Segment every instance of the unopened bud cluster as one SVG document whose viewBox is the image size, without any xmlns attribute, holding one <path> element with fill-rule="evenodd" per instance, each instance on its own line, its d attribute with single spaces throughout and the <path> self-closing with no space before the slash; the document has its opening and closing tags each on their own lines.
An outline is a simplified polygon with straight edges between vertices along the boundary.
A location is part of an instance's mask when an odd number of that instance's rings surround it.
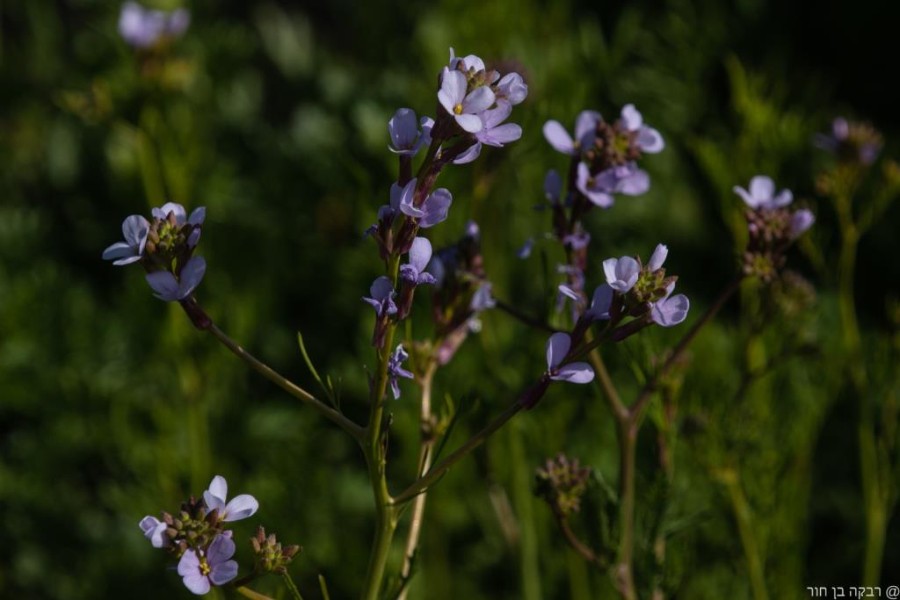
<svg viewBox="0 0 900 600">
<path fill-rule="evenodd" d="M 537 468 L 535 480 L 535 494 L 545 500 L 558 513 L 564 516 L 579 512 L 581 503 L 581 499 L 586 491 L 591 472 L 590 467 L 584 467 L 580 466 L 578 459 L 569 459 L 565 454 L 561 453 L 552 459 L 547 459 L 543 467 Z"/>
<path fill-rule="evenodd" d="M 256 567 L 258 571 L 272 573 L 281 574 L 285 572 L 287 566 L 301 550 L 300 545 L 291 545 L 284 547 L 278 542 L 275 533 L 266 535 L 264 527 L 260 526 L 255 536 L 250 539 L 251 544 L 256 555 Z"/>
</svg>

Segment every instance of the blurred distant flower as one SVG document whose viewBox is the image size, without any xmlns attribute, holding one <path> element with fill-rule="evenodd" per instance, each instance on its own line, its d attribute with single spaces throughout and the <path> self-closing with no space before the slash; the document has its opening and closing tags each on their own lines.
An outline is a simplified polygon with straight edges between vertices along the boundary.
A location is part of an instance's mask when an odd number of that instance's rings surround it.
<svg viewBox="0 0 900 600">
<path fill-rule="evenodd" d="M 399 108 L 388 123 L 388 128 L 391 139 L 391 144 L 389 148 L 392 152 L 403 155 L 415 156 L 421 148 L 431 143 L 431 130 L 435 121 L 427 117 L 421 118 L 421 131 L 416 118 L 416 114 L 411 108 Z"/>
<path fill-rule="evenodd" d="M 550 120 L 544 124 L 543 133 L 546 140 L 558 151 L 572 156 L 576 156 L 593 145 L 597 126 L 602 120 L 600 113 L 595 111 L 587 110 L 580 112 L 576 120 L 574 139 L 558 121 Z"/>
<path fill-rule="evenodd" d="M 517 251 L 516 254 L 518 258 L 524 260 L 530 256 L 535 242 L 533 238 L 528 238 L 524 243 Z"/>
<path fill-rule="evenodd" d="M 173 38 L 180 37 L 188 28 L 190 21 L 190 13 L 184 9 L 180 9 L 170 12 L 146 9 L 135 2 L 127 2 L 122 6 L 118 26 L 119 32 L 124 41 L 132 47 L 140 49 L 146 49 L 156 45 L 162 38 Z"/>
<path fill-rule="evenodd" d="M 775 183 L 769 176 L 759 175 L 752 178 L 749 187 L 749 191 L 739 186 L 734 186 L 733 191 L 739 195 L 750 208 L 755 209 L 772 209 L 786 206 L 792 202 L 793 198 L 792 191 L 785 189 L 775 195 Z"/>
<path fill-rule="evenodd" d="M 132 215 L 123 220 L 122 229 L 125 241 L 112 244 L 103 252 L 102 258 L 106 260 L 114 260 L 113 264 L 121 266 L 136 262 L 142 258 L 149 231 L 150 223 L 141 215 Z"/>
<path fill-rule="evenodd" d="M 156 297 L 164 301 L 179 301 L 188 298 L 200 283 L 205 273 L 206 263 L 204 258 L 196 256 L 189 259 L 182 269 L 177 278 L 174 274 L 168 271 L 155 271 L 146 275 L 146 280 L 155 293 Z"/>
<path fill-rule="evenodd" d="M 645 171 L 638 169 L 634 163 L 610 168 L 593 175 L 587 163 L 581 162 L 578 166 L 576 186 L 594 205 L 603 208 L 607 208 L 613 204 L 613 194 L 619 193 L 634 196 L 644 194 L 649 188 L 649 177 Z"/>
<path fill-rule="evenodd" d="M 845 161 L 856 161 L 866 166 L 871 165 L 876 159 L 881 149 L 883 141 L 880 133 L 867 123 L 852 122 L 842 117 L 834 118 L 831 132 L 826 134 L 817 134 L 814 138 L 814 145 L 830 152 Z"/>
<path fill-rule="evenodd" d="M 801 209 L 796 211 L 791 215 L 790 236 L 794 240 L 801 235 L 813 225 L 815 221 L 815 218 L 811 211 L 807 209 Z"/>
<path fill-rule="evenodd" d="M 222 586 L 236 577 L 238 569 L 238 563 L 230 558 L 235 554 L 235 544 L 231 538 L 224 535 L 218 535 L 204 552 L 193 549 L 186 550 L 180 559 L 177 569 L 178 574 L 182 576 L 184 585 L 194 594 L 201 595 L 208 593 L 212 585 Z"/>
<path fill-rule="evenodd" d="M 395 314 L 397 311 L 397 307 L 394 301 L 395 292 L 391 280 L 385 276 L 379 276 L 372 284 L 370 288 L 371 297 L 363 297 L 362 299 L 373 307 L 378 317 Z"/>
<path fill-rule="evenodd" d="M 152 516 L 147 515 L 138 523 L 144 534 L 151 542 L 154 548 L 162 548 L 166 540 L 165 533 L 167 529 L 167 524 Z"/>
<path fill-rule="evenodd" d="M 482 312 L 496 306 L 496 301 L 492 295 L 492 285 L 490 282 L 484 281 L 479 286 L 474 293 L 469 306 L 472 311 L 476 313 Z"/>
<path fill-rule="evenodd" d="M 568 333 L 557 332 L 551 335 L 546 344 L 546 354 L 549 378 L 556 381 L 566 381 L 576 383 L 588 383 L 594 379 L 594 371 L 587 363 L 578 362 L 560 366 L 568 354 L 571 346 L 571 339 Z"/>
<path fill-rule="evenodd" d="M 656 130 L 643 124 L 642 114 L 632 104 L 628 104 L 623 107 L 620 117 L 622 124 L 628 132 L 637 133 L 635 141 L 642 152 L 647 153 L 658 153 L 664 149 L 664 141 L 660 133 Z"/>
<path fill-rule="evenodd" d="M 401 395 L 397 377 L 402 377 L 412 379 L 415 375 L 402 367 L 402 363 L 408 359 L 408 354 L 401 345 L 397 346 L 393 354 L 389 357 L 387 371 L 394 399 L 398 399 Z"/>
<path fill-rule="evenodd" d="M 227 483 L 224 477 L 217 475 L 212 480 L 208 489 L 204 491 L 203 498 L 210 511 L 217 510 L 219 520 L 227 522 L 241 520 L 249 517 L 257 512 L 259 505 L 257 500 L 249 494 L 238 495 L 226 504 L 227 496 Z"/>
</svg>

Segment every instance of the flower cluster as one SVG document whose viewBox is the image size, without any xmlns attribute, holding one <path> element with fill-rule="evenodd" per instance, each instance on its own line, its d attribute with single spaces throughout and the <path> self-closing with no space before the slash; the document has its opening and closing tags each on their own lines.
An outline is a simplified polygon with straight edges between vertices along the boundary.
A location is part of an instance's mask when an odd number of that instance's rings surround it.
<svg viewBox="0 0 900 600">
<path fill-rule="evenodd" d="M 147 49 L 157 45 L 160 41 L 180 37 L 187 29 L 190 23 L 190 13 L 184 9 L 179 9 L 169 12 L 142 8 L 137 2 L 129 1 L 122 5 L 118 26 L 120 35 L 127 44 L 137 49 Z"/>
<path fill-rule="evenodd" d="M 743 258 L 743 270 L 745 274 L 759 277 L 762 281 L 771 282 L 785 262 L 784 254 L 791 243 L 814 224 L 814 215 L 807 209 L 790 210 L 789 206 L 793 200 L 792 192 L 786 189 L 776 193 L 776 188 L 772 178 L 760 175 L 752 178 L 748 190 L 735 185 L 734 191 L 742 198 L 746 205 L 745 217 L 748 223 L 749 239 Z"/>
<path fill-rule="evenodd" d="M 648 174 L 637 166 L 637 162 L 644 153 L 658 153 L 664 149 L 664 141 L 658 131 L 644 124 L 642 115 L 631 103 L 622 108 L 619 119 L 612 123 L 603 120 L 597 111 L 583 110 L 577 117 L 573 137 L 558 121 L 552 120 L 546 122 L 543 129 L 544 137 L 557 151 L 570 156 L 576 162 L 574 183 L 579 197 L 586 198 L 592 205 L 607 208 L 613 204 L 615 194 L 638 195 L 645 193 L 649 188 L 650 182 Z M 547 178 L 547 191 L 549 196 L 559 201 L 562 180 L 554 173 Z"/>
<path fill-rule="evenodd" d="M 147 272 L 146 279 L 158 298 L 165 301 L 183 301 L 189 298 L 205 275 L 206 263 L 202 257 L 193 255 L 199 241 L 203 222 L 205 218 L 205 207 L 199 207 L 188 216 L 183 205 L 171 202 L 152 210 L 152 222 L 140 215 L 132 215 L 126 218 L 122 225 L 124 241 L 115 243 L 106 248 L 102 255 L 103 259 L 110 260 L 117 266 L 140 262 Z"/>
<path fill-rule="evenodd" d="M 145 516 L 138 525 L 154 547 L 165 549 L 179 559 L 177 570 L 187 588 L 192 592 L 199 595 L 206 594 L 213 585 L 218 586 L 224 585 L 236 577 L 239 565 L 232 557 L 236 551 L 232 532 L 225 529 L 225 524 L 250 517 L 258 511 L 258 502 L 253 496 L 246 494 L 239 495 L 227 502 L 227 481 L 217 474 L 199 501 L 192 498 L 184 503 L 177 517 L 164 512 L 161 519 L 151 516 Z"/>
<path fill-rule="evenodd" d="M 833 120 L 831 132 L 824 134 L 817 134 L 814 139 L 815 145 L 835 155 L 839 161 L 846 163 L 856 163 L 866 166 L 871 165 L 877 158 L 883 144 L 882 135 L 870 125 L 866 123 L 851 122 L 841 116 Z"/>
<path fill-rule="evenodd" d="M 571 460 L 564 453 L 559 453 L 555 459 L 547 459 L 543 467 L 537 469 L 535 480 L 535 494 L 545 500 L 559 516 L 567 516 L 580 510 L 581 499 L 586 491 L 591 472 L 590 467 L 582 467 L 577 459 Z"/>
<path fill-rule="evenodd" d="M 275 533 L 266 535 L 264 527 L 260 526 L 256 535 L 250 539 L 251 544 L 256 555 L 256 571 L 280 574 L 285 573 L 287 566 L 302 549 L 299 545 L 291 545 L 284 547 L 278 542 Z"/>
</svg>

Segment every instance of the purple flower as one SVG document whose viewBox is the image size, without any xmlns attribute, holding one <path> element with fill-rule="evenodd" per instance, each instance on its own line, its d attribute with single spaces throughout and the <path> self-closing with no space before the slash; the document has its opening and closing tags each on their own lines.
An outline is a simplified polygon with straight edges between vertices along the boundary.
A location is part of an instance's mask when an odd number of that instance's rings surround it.
<svg viewBox="0 0 900 600">
<path fill-rule="evenodd" d="M 218 519 L 227 522 L 241 520 L 252 516 L 258 509 L 258 501 L 252 496 L 248 494 L 238 495 L 226 504 L 227 494 L 227 482 L 223 477 L 217 475 L 212 480 L 208 489 L 204 491 L 203 498 L 209 510 L 218 509 Z"/>
<path fill-rule="evenodd" d="M 484 281 L 478 288 L 473 295 L 470 304 L 470 309 L 474 312 L 479 313 L 496 306 L 496 301 L 492 295 L 492 283 Z"/>
<path fill-rule="evenodd" d="M 396 314 L 398 309 L 394 301 L 395 292 L 391 280 L 385 276 L 379 276 L 373 283 L 370 288 L 371 297 L 363 297 L 362 299 L 373 307 L 378 317 Z"/>
<path fill-rule="evenodd" d="M 442 76 L 441 87 L 438 93 L 439 102 L 463 130 L 472 133 L 482 130 L 482 122 L 478 114 L 490 107 L 495 102 L 495 94 L 488 86 L 480 86 L 467 94 L 468 83 L 465 75 L 457 70 L 452 71 L 445 67 Z"/>
<path fill-rule="evenodd" d="M 179 9 L 169 13 L 155 10 L 145 9 L 135 2 L 127 2 L 122 6 L 118 26 L 119 32 L 124 41 L 134 48 L 145 49 L 153 46 L 164 37 L 179 37 L 185 32 L 190 22 L 190 13 L 184 9 Z"/>
<path fill-rule="evenodd" d="M 150 226 L 149 222 L 141 215 L 132 215 L 123 220 L 122 230 L 125 241 L 114 243 L 104 250 L 102 258 L 106 260 L 113 260 L 114 265 L 123 266 L 137 261 L 142 258 L 148 235 Z"/>
<path fill-rule="evenodd" d="M 165 544 L 166 540 L 165 533 L 167 529 L 167 524 L 152 516 L 147 515 L 140 521 L 139 525 L 145 536 L 151 541 L 153 548 L 162 548 Z"/>
<path fill-rule="evenodd" d="M 688 298 L 682 294 L 671 296 L 675 286 L 674 282 L 667 287 L 665 296 L 659 300 L 651 304 L 651 309 L 650 313 L 652 321 L 663 327 L 670 327 L 678 324 L 684 321 L 689 310 L 690 304 Z"/>
<path fill-rule="evenodd" d="M 558 121 L 552 120 L 545 122 L 543 129 L 544 138 L 558 151 L 571 156 L 577 156 L 593 144 L 597 126 L 602 120 L 600 113 L 593 111 L 581 111 L 576 120 L 574 139 Z"/>
<path fill-rule="evenodd" d="M 413 241 L 409 251 L 409 263 L 400 266 L 400 277 L 414 286 L 428 284 L 434 284 L 436 281 L 434 276 L 425 270 L 432 256 L 432 246 L 429 240 L 423 237 L 416 237 Z"/>
<path fill-rule="evenodd" d="M 636 259 L 626 256 L 618 259 L 614 258 L 607 259 L 603 263 L 603 267 L 607 282 L 611 288 L 623 294 L 628 292 L 634 285 L 637 281 L 641 270 L 640 265 Z"/>
<path fill-rule="evenodd" d="M 587 164 L 582 162 L 578 166 L 576 186 L 592 203 L 602 208 L 607 208 L 613 204 L 613 194 L 618 193 L 633 196 L 645 193 L 649 188 L 649 177 L 646 172 L 640 169 L 633 163 L 607 169 L 593 176 Z"/>
<path fill-rule="evenodd" d="M 528 87 L 521 76 L 517 73 L 513 72 L 503 76 L 497 84 L 495 92 L 498 105 L 505 104 L 517 105 L 523 101 L 527 95 L 528 91 Z"/>
<path fill-rule="evenodd" d="M 519 125 L 511 123 L 501 124 L 511 114 L 512 106 L 508 103 L 500 103 L 496 108 L 484 111 L 479 116 L 483 125 L 482 129 L 474 134 L 477 141 L 456 158 L 453 163 L 459 165 L 472 162 L 479 156 L 483 144 L 501 148 L 504 144 L 520 139 L 523 131 Z"/>
<path fill-rule="evenodd" d="M 395 400 L 400 398 L 400 390 L 397 378 L 401 377 L 413 379 L 415 375 L 402 367 L 402 362 L 408 359 L 408 354 L 401 345 L 397 346 L 393 354 L 389 357 L 387 370 L 392 391 Z"/>
<path fill-rule="evenodd" d="M 184 585 L 193 593 L 197 595 L 203 595 L 209 592 L 211 585 L 221 586 L 235 578 L 238 570 L 238 565 L 236 561 L 231 559 L 235 551 L 235 544 L 230 537 L 223 535 L 218 535 L 212 542 L 204 553 L 193 549 L 186 550 L 180 559 L 177 569 L 178 574 L 182 576 Z"/>
<path fill-rule="evenodd" d="M 791 203 L 793 199 L 792 192 L 786 189 L 781 191 L 776 196 L 774 182 L 769 176 L 759 175 L 751 179 L 749 187 L 749 191 L 738 186 L 734 186 L 733 191 L 738 194 L 751 209 L 771 209 L 783 207 Z"/>
<path fill-rule="evenodd" d="M 205 273 L 206 263 L 204 258 L 196 256 L 189 259 L 182 269 L 177 279 L 170 271 L 158 271 L 146 274 L 146 280 L 155 293 L 156 297 L 164 301 L 179 301 L 188 298 L 200 283 Z"/>
<path fill-rule="evenodd" d="M 415 156 L 422 147 L 431 143 L 431 131 L 434 121 L 426 116 L 421 119 L 421 131 L 417 122 L 415 112 L 408 108 L 399 108 L 388 123 L 388 130 L 391 138 L 390 151 L 402 155 Z"/>
<path fill-rule="evenodd" d="M 651 272 L 655 272 L 661 268 L 668 254 L 668 249 L 666 245 L 662 244 L 658 244 L 655 249 L 647 265 L 648 270 Z"/>
<path fill-rule="evenodd" d="M 551 335 L 546 344 L 546 354 L 549 378 L 556 381 L 566 381 L 576 383 L 587 383 L 593 380 L 594 372 L 588 364 L 583 362 L 572 363 L 559 367 L 568 354 L 571 346 L 571 339 L 568 333 L 557 332 Z"/>
<path fill-rule="evenodd" d="M 584 249 L 589 245 L 591 238 L 589 233 L 582 231 L 575 231 L 577 232 L 565 235 L 562 241 L 564 245 L 568 245 L 571 249 L 576 251 Z"/>
<path fill-rule="evenodd" d="M 414 206 L 414 198 L 417 181 L 415 177 L 403 187 L 397 200 L 399 210 L 408 216 L 418 219 L 418 225 L 422 228 L 429 228 L 445 220 L 452 202 L 452 194 L 445 188 L 440 188 L 431 193 L 419 207 Z M 392 206 L 394 202 L 394 188 L 392 188 Z"/>
<path fill-rule="evenodd" d="M 641 151 L 645 153 L 658 153 L 664 149 L 664 140 L 657 130 L 643 124 L 642 114 L 636 110 L 633 104 L 629 104 L 624 106 L 621 112 L 621 124 L 630 132 L 637 132 L 636 142 Z"/>
<path fill-rule="evenodd" d="M 849 139 L 850 129 L 849 123 L 844 117 L 836 117 L 832 124 L 832 132 L 829 134 L 816 134 L 814 138 L 814 145 L 822 149 L 827 150 L 833 153 L 837 152 L 841 145 Z"/>
<path fill-rule="evenodd" d="M 610 319 L 610 313 L 614 292 L 612 287 L 608 284 L 604 283 L 597 287 L 594 292 L 590 306 L 583 316 L 592 321 Z"/>
<path fill-rule="evenodd" d="M 796 239 L 812 226 L 815 221 L 815 218 L 811 211 L 807 209 L 800 209 L 791 214 L 790 239 Z"/>
</svg>

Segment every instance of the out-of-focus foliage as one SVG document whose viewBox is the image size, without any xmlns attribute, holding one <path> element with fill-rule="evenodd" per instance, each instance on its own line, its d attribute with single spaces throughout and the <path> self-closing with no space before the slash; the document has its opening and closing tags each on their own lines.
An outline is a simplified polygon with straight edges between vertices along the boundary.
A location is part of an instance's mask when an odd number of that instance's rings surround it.
<svg viewBox="0 0 900 600">
<path fill-rule="evenodd" d="M 670 245 L 669 265 L 698 315 L 733 274 L 741 239 L 740 203 L 730 188 L 766 172 L 818 213 L 812 236 L 790 259 L 817 291 L 750 286 L 693 345 L 688 364 L 668 385 L 639 441 L 638 575 L 645 595 L 654 583 L 677 598 L 750 598 L 755 568 L 772 598 L 806 598 L 806 585 L 853 585 L 859 580 L 864 532 L 856 436 L 857 399 L 842 388 L 842 343 L 835 297 L 837 228 L 832 208 L 814 193 L 815 166 L 825 160 L 809 143 L 836 113 L 860 114 L 882 126 L 886 155 L 897 156 L 897 110 L 860 71 L 882 80 L 893 60 L 883 24 L 854 47 L 852 35 L 874 22 L 876 3 L 844 7 L 753 1 L 593 2 L 520 0 L 387 3 L 194 2 L 190 30 L 160 58 L 139 57 L 117 37 L 118 4 L 88 0 L 0 3 L 0 532 L 0 596 L 71 599 L 109 597 L 154 598 L 189 594 L 137 529 L 142 516 L 172 509 L 218 474 L 261 501 L 257 521 L 305 550 L 291 568 L 306 598 L 317 597 L 320 572 L 336 598 L 353 597 L 367 561 L 373 507 L 361 456 L 350 439 L 243 366 L 214 340 L 195 331 L 177 306 L 155 301 L 138 269 L 117 269 L 99 260 L 103 248 L 118 239 L 121 219 L 169 200 L 209 209 L 201 248 L 210 268 L 197 296 L 231 336 L 291 378 L 311 385 L 294 340 L 299 329 L 320 372 L 339 382 L 345 411 L 363 418 L 372 314 L 360 300 L 378 269 L 377 252 L 362 234 L 386 199 L 396 164 L 387 147 L 386 122 L 399 105 L 434 114 L 436 75 L 450 48 L 515 65 L 528 79 L 529 97 L 515 112 L 524 138 L 440 178 L 455 194 L 450 219 L 432 232 L 436 248 L 454 241 L 470 218 L 483 226 L 485 264 L 497 296 L 536 316 L 551 309 L 558 249 L 539 244 L 529 261 L 515 259 L 515 248 L 550 228 L 539 204 L 545 170 L 565 166 L 539 133 L 549 117 L 569 124 L 584 107 L 610 115 L 631 101 L 666 138 L 667 151 L 644 161 L 654 180 L 650 193 L 589 216 L 593 251 L 588 286 L 599 284 L 601 259 Z M 617 471 L 615 431 L 598 391 L 560 387 L 443 479 L 430 496 L 412 596 L 418 598 L 597 598 L 613 594 L 608 576 L 593 573 L 561 542 L 546 507 L 531 495 L 534 469 L 561 449 L 596 469 L 581 530 L 599 542 Z M 436 398 L 471 403 L 450 444 L 476 429 L 541 372 L 544 336 L 492 311 L 436 382 Z M 898 267 L 895 204 L 861 241 L 856 299 L 868 360 L 880 378 L 881 401 L 896 400 Z M 632 397 L 678 331 L 653 331 L 603 353 L 625 399 Z M 409 482 L 415 470 L 418 414 L 411 385 L 393 410 L 392 477 Z M 831 61 L 797 31 L 817 24 L 852 57 Z M 898 545 L 887 543 L 883 583 L 900 571 Z M 672 450 L 669 472 L 658 462 L 659 438 Z M 250 538 L 253 526 L 239 523 L 236 538 Z M 888 541 L 900 538 L 896 519 L 888 525 Z M 660 539 L 666 547 L 664 565 L 654 559 Z M 247 544 L 239 544 L 237 560 L 249 561 Z M 278 580 L 260 586 L 276 594 Z"/>
</svg>

